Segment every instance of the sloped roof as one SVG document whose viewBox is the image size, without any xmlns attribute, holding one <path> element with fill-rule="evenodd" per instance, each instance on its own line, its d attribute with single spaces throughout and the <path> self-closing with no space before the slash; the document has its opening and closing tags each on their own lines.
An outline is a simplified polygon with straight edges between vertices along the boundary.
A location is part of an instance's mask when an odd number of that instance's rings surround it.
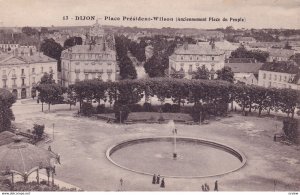
<svg viewBox="0 0 300 195">
<path fill-rule="evenodd" d="M 220 49 L 216 47 L 214 48 L 213 49 L 211 45 L 200 44 L 202 45 L 196 44 L 188 44 L 186 50 L 184 46 L 181 46 L 176 49 L 174 53 L 177 54 L 182 55 L 180 54 L 190 55 L 188 54 L 195 55 L 220 55 L 224 54 L 224 52 L 220 50 Z"/>
<path fill-rule="evenodd" d="M 40 63 L 53 62 L 57 62 L 57 60 L 49 57 L 41 53 L 36 53 L 30 56 L 26 55 L 22 56 L 14 56 L 13 54 L 9 55 L 6 55 L 2 60 L 0 56 L 0 65 L 15 65 L 19 64 L 36 63 Z"/>
<path fill-rule="evenodd" d="M 281 57 L 289 58 L 290 57 L 293 55 L 294 55 L 295 51 L 294 50 L 282 49 L 272 48 L 270 48 L 266 51 L 268 51 L 270 56 Z"/>
<path fill-rule="evenodd" d="M 278 72 L 294 74 L 299 74 L 300 72 L 300 68 L 292 63 L 292 62 L 279 61 L 277 62 L 268 62 L 263 64 L 261 68 L 261 70 L 271 71 L 274 72 Z"/>
<path fill-rule="evenodd" d="M 104 45 L 92 45 L 91 47 L 88 45 L 76 45 L 72 47 L 63 51 L 63 53 L 65 53 L 69 51 L 74 54 L 79 53 L 77 54 L 86 53 L 104 53 L 113 52 L 115 51 L 111 50 L 106 46 L 104 51 L 103 46 Z"/>
<path fill-rule="evenodd" d="M 233 72 L 236 73 L 252 73 L 256 74 L 258 73 L 260 68 L 262 67 L 263 63 L 225 63 L 225 67 L 230 67 Z"/>
</svg>

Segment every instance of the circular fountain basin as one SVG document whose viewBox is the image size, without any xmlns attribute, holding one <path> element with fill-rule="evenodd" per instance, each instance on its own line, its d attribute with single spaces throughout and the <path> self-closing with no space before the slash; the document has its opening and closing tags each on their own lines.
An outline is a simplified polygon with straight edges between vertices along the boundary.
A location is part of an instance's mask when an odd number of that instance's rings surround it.
<svg viewBox="0 0 300 195">
<path fill-rule="evenodd" d="M 229 173 L 237 170 L 243 167 L 246 162 L 245 156 L 238 150 L 223 144 L 207 140 L 185 137 L 176 137 L 176 151 L 177 157 L 173 159 L 174 147 L 174 137 L 150 137 L 124 141 L 108 149 L 106 153 L 107 158 L 114 164 L 124 169 L 138 173 L 150 175 L 157 174 L 166 177 L 174 177 L 191 178 L 217 176 Z"/>
</svg>

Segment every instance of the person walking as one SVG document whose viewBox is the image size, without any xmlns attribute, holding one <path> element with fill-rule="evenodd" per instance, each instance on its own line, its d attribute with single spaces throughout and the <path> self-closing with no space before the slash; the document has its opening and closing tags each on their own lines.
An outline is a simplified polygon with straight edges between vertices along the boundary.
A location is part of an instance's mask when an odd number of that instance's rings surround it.
<svg viewBox="0 0 300 195">
<path fill-rule="evenodd" d="M 162 179 L 160 187 L 162 188 L 165 188 L 165 182 L 163 177 Z"/>
<path fill-rule="evenodd" d="M 156 180 L 156 184 L 159 184 L 160 182 L 160 177 L 159 173 Z"/>
<path fill-rule="evenodd" d="M 205 192 L 205 188 L 203 184 L 201 187 L 203 192 L 204 190 Z"/>
<path fill-rule="evenodd" d="M 120 190 L 118 191 L 122 191 L 123 189 L 123 179 L 121 177 L 120 182 Z"/>
<path fill-rule="evenodd" d="M 210 191 L 209 185 L 207 183 L 203 184 L 205 185 L 205 191 Z"/>
<path fill-rule="evenodd" d="M 216 179 L 215 184 L 214 191 L 218 191 L 218 181 Z"/>
<path fill-rule="evenodd" d="M 156 183 L 156 174 L 153 175 L 152 184 L 154 184 Z"/>
</svg>

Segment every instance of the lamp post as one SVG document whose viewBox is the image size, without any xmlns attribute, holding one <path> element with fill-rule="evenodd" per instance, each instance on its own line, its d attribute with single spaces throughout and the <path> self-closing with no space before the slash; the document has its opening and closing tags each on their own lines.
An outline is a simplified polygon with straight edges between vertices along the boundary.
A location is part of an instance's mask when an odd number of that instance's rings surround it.
<svg viewBox="0 0 300 195">
<path fill-rule="evenodd" d="M 173 129 L 174 141 L 173 155 L 173 159 L 176 159 L 177 158 L 176 145 L 176 139 L 177 129 L 175 128 Z"/>
<path fill-rule="evenodd" d="M 53 128 L 53 141 L 54 139 L 54 123 L 52 124 Z"/>
</svg>

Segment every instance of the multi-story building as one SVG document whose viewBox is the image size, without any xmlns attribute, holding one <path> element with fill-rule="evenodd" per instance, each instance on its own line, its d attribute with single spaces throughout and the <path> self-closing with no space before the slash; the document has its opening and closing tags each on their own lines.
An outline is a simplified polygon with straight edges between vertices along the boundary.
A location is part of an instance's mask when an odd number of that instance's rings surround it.
<svg viewBox="0 0 300 195">
<path fill-rule="evenodd" d="M 216 76 L 215 73 L 218 70 L 222 69 L 224 66 L 225 57 L 224 52 L 216 47 L 214 43 L 209 44 L 211 45 L 189 44 L 185 43 L 184 45 L 179 47 L 175 49 L 174 53 L 169 57 L 169 73 L 180 71 L 180 72 L 184 73 L 184 77 L 191 80 L 193 72 L 197 70 L 197 68 L 204 67 L 209 70 L 211 74 L 211 78 L 214 78 Z"/>
<path fill-rule="evenodd" d="M 298 66 L 295 65 L 291 62 L 270 62 L 263 64 L 263 65 L 259 71 L 258 81 L 258 85 L 261 86 L 265 87 L 284 88 L 289 88 L 293 89 L 300 90 L 300 82 L 299 78 L 300 74 L 300 70 Z"/>
<path fill-rule="evenodd" d="M 116 57 L 116 52 L 114 46 L 114 37 L 111 35 L 106 35 L 103 30 L 101 26 L 96 22 L 90 29 L 87 35 L 87 39 L 83 45 L 77 45 L 63 51 L 61 57 L 62 73 L 61 77 L 63 86 L 68 86 L 78 81 L 86 80 L 91 79 L 99 79 L 105 81 L 115 81 L 116 77 L 116 68 L 117 64 Z"/>
<path fill-rule="evenodd" d="M 32 88 L 36 86 L 36 85 L 40 80 L 44 73 L 53 73 L 53 79 L 57 81 L 57 60 L 48 57 L 40 53 L 37 54 L 26 56 L 7 55 L 5 58 L 1 58 L 0 63 L 0 87 L 7 89 L 13 93 L 18 99 L 22 99 L 31 97 Z"/>
</svg>

